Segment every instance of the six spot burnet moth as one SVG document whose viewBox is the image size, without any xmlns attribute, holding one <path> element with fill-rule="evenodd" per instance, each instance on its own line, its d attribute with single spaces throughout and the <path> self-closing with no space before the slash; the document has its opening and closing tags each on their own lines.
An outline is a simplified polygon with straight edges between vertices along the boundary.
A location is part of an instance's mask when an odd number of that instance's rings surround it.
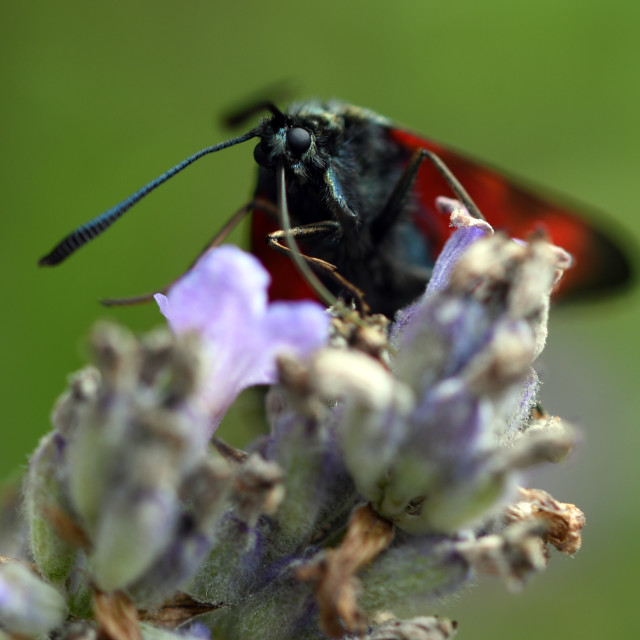
<svg viewBox="0 0 640 640">
<path fill-rule="evenodd" d="M 425 138 L 415 135 L 374 112 L 336 101 L 296 103 L 283 113 L 271 103 L 261 101 L 234 118 L 240 123 L 263 108 L 272 113 L 245 134 L 197 152 L 110 209 L 73 231 L 38 263 L 55 266 L 106 229 L 148 193 L 203 156 L 258 137 L 254 155 L 259 166 L 256 191 L 251 202 L 238 211 L 212 243 L 216 245 L 242 216 L 252 211 L 252 250 L 272 273 L 271 299 L 302 299 L 319 295 L 293 266 L 282 233 L 282 209 L 291 210 L 291 226 L 302 255 L 331 294 L 356 297 L 372 311 L 390 316 L 417 297 L 424 289 L 436 256 L 449 235 L 448 218 L 435 211 L 435 197 L 447 194 L 462 198 L 467 206 L 484 213 L 494 228 L 506 231 L 511 236 L 525 239 L 534 231 L 542 228 L 553 242 L 573 254 L 575 264 L 562 281 L 560 292 L 565 297 L 611 290 L 631 281 L 631 265 L 625 254 L 610 237 L 567 208 L 533 193 L 501 174 Z"/>
</svg>

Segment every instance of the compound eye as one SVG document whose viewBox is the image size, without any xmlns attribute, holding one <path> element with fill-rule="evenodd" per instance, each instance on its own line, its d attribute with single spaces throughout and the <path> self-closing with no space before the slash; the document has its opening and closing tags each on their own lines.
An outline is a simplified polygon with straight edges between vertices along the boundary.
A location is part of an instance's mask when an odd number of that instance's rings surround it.
<svg viewBox="0 0 640 640">
<path fill-rule="evenodd" d="M 269 161 L 268 156 L 263 146 L 262 141 L 255 146 L 254 152 L 254 158 L 258 165 L 265 167 L 268 166 Z"/>
<path fill-rule="evenodd" d="M 299 127 L 295 127 L 288 130 L 286 134 L 287 145 L 290 152 L 295 156 L 300 157 L 311 147 L 311 134 L 306 129 Z"/>
</svg>

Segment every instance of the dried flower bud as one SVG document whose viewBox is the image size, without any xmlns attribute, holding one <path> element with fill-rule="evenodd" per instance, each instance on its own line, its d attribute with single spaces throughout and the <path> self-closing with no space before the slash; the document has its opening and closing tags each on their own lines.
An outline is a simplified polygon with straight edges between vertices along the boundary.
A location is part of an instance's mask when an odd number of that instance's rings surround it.
<svg viewBox="0 0 640 640">
<path fill-rule="evenodd" d="M 508 507 L 505 512 L 504 519 L 506 523 L 511 524 L 520 522 L 537 524 L 543 528 L 543 539 L 551 544 L 559 551 L 568 554 L 575 554 L 581 548 L 581 531 L 585 524 L 585 517 L 581 510 L 572 504 L 558 502 L 546 492 L 539 490 L 521 488 L 519 492 L 523 499 L 519 502 Z"/>
<path fill-rule="evenodd" d="M 435 617 L 418 617 L 408 620 L 390 620 L 374 628 L 367 638 L 370 640 L 448 640 L 456 635 L 457 624 L 452 621 Z"/>
</svg>

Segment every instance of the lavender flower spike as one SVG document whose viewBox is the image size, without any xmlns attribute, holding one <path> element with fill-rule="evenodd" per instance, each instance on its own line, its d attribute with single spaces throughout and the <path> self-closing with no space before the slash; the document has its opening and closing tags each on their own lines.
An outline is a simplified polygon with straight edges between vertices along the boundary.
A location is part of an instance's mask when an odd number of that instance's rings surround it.
<svg viewBox="0 0 640 640">
<path fill-rule="evenodd" d="M 531 366 L 546 342 L 549 295 L 570 260 L 567 253 L 539 239 L 526 244 L 495 233 L 486 222 L 476 220 L 454 201 L 439 199 L 439 205 L 450 213 L 452 226 L 457 227 L 436 262 L 433 277 L 423 297 L 398 316 L 392 337 L 397 354 L 392 363 L 395 385 L 413 393 L 415 404 L 408 411 L 389 406 L 386 416 L 386 428 L 381 430 L 379 415 L 354 397 L 347 399 L 339 433 L 345 458 L 360 492 L 370 500 L 379 513 L 407 532 L 453 531 L 483 521 L 511 496 L 518 468 L 504 443 L 517 438 L 527 425 L 536 396 L 537 378 Z M 377 455 L 363 459 L 356 453 L 367 450 L 361 441 L 376 441 Z"/>
<path fill-rule="evenodd" d="M 437 204 L 456 229 L 439 255 L 426 292 L 390 324 L 385 317 L 333 317 L 315 303 L 268 303 L 269 276 L 255 258 L 229 245 L 210 252 L 158 302 L 174 333 L 165 328 L 141 338 L 113 325 L 98 325 L 90 340 L 95 364 L 76 374 L 53 414 L 54 430 L 43 438 L 31 459 L 22 494 L 24 525 L 12 555 L 30 555 L 40 576 L 24 565 L 0 555 L 0 638 L 52 636 L 62 640 L 104 637 L 137 640 L 338 640 L 450 640 L 456 632 L 455 622 L 428 616 L 435 600 L 461 589 L 478 572 L 497 574 L 513 589 L 547 566 L 549 544 L 570 555 L 580 548 L 584 516 L 575 505 L 559 502 L 541 489 L 516 489 L 525 468 L 562 460 L 572 447 L 572 431 L 537 406 L 538 379 L 533 366 L 545 343 L 550 293 L 571 258 L 539 237 L 527 243 L 510 239 L 470 216 L 458 202 L 440 198 Z M 256 383 L 276 383 L 265 404 L 272 429 L 239 451 L 210 434 L 241 389 Z"/>
<path fill-rule="evenodd" d="M 273 383 L 276 379 L 275 359 L 279 353 L 288 352 L 303 357 L 325 344 L 328 338 L 329 318 L 321 306 L 314 302 L 268 303 L 267 291 L 271 277 L 257 259 L 234 246 L 226 245 L 206 254 L 195 267 L 170 290 L 167 296 L 156 294 L 155 299 L 174 332 L 196 331 L 202 339 L 205 358 L 206 378 L 211 382 L 202 392 L 203 399 L 212 415 L 216 426 L 237 395 L 244 389 L 252 385 Z"/>
</svg>

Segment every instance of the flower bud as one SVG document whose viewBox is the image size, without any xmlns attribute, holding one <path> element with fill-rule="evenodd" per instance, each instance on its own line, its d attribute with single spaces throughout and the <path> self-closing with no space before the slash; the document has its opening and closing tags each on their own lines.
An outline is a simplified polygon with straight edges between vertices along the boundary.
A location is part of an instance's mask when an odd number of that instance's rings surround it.
<svg viewBox="0 0 640 640">
<path fill-rule="evenodd" d="M 97 585 L 101 590 L 110 591 L 121 589 L 141 575 L 150 565 L 156 557 L 169 543 L 178 509 L 176 493 L 170 488 L 158 488 L 136 493 L 131 492 L 115 497 L 104 506 L 94 538 L 94 548 L 90 565 L 91 572 Z"/>
<path fill-rule="evenodd" d="M 67 614 L 67 607 L 64 599 L 56 589 L 39 578 L 23 565 L 17 562 L 5 561 L 0 561 L 0 624 L 4 629 L 13 634 L 31 637 L 49 633 L 63 622 Z"/>
<path fill-rule="evenodd" d="M 28 476 L 25 485 L 25 502 L 26 514 L 29 521 L 31 549 L 39 572 L 48 580 L 54 583 L 61 583 L 68 577 L 74 565 L 78 551 L 77 547 L 71 542 L 71 536 L 63 537 L 64 522 L 71 526 L 74 520 L 65 489 L 64 451 L 67 445 L 64 437 L 55 431 L 43 437 L 36 451 L 30 459 Z"/>
</svg>

